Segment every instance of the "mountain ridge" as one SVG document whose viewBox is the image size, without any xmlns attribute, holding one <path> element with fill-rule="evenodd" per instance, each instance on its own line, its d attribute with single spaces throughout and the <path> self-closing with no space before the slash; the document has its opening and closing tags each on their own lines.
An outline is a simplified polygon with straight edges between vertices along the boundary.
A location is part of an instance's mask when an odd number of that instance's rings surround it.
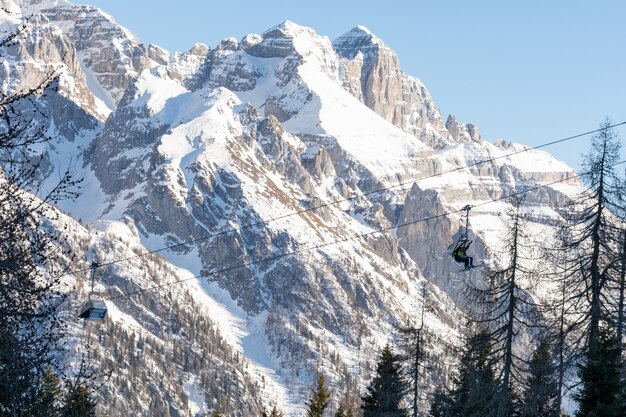
<svg viewBox="0 0 626 417">
<path fill-rule="evenodd" d="M 170 326 L 161 312 L 173 301 L 184 304 L 185 290 L 198 297 L 199 318 L 215 321 L 215 335 L 223 334 L 231 352 L 220 359 L 224 372 L 212 378 L 181 364 L 170 385 L 195 396 L 177 380 L 202 375 L 206 404 L 185 405 L 184 394 L 171 399 L 170 414 L 207 411 L 215 405 L 209 395 L 234 411 L 241 405 L 223 384 L 230 365 L 237 369 L 237 381 L 249 379 L 239 415 L 250 415 L 259 404 L 251 393 L 255 387 L 292 415 L 300 412 L 315 370 L 327 372 L 331 386 L 357 390 L 366 381 L 368 362 L 396 324 L 411 316 L 425 286 L 435 307 L 426 322 L 441 335 L 456 335 L 461 303 L 455 265 L 445 251 L 461 223 L 460 216 L 451 214 L 438 222 L 415 223 L 392 232 L 351 240 L 342 239 L 457 210 L 463 205 L 495 199 L 524 186 L 543 184 L 568 176 L 573 170 L 540 150 L 506 157 L 522 145 L 485 142 L 474 126 L 448 118 L 445 124 L 424 84 L 401 71 L 397 55 L 364 27 L 358 27 L 332 41 L 288 20 L 259 35 L 225 39 L 213 49 L 199 43 L 185 53 L 172 53 L 153 45 L 147 46 L 96 8 L 65 2 L 23 2 L 19 4 L 41 6 L 33 23 L 41 42 L 66 44 L 71 53 L 49 56 L 25 42 L 13 51 L 12 70 L 19 80 L 40 69 L 19 72 L 20 62 L 28 59 L 63 66 L 68 88 L 63 106 L 79 110 L 42 119 L 52 137 L 51 146 L 40 151 L 55 171 L 58 161 L 70 160 L 82 168 L 87 182 L 83 196 L 60 207 L 91 224 L 86 227 L 74 224 L 77 235 L 97 236 L 100 228 L 110 235 L 106 245 L 90 244 L 108 260 L 131 247 L 153 250 L 195 240 L 194 244 L 163 251 L 165 258 L 150 258 L 143 268 L 166 271 L 165 276 L 207 275 L 206 280 L 191 280 L 176 299 L 163 291 L 161 301 L 145 294 L 136 301 L 112 301 L 112 322 L 134 335 L 129 318 L 142 317 L 153 327 L 137 334 L 174 346 L 180 342 L 182 355 L 191 357 L 195 341 L 189 334 L 158 332 L 158 325 Z M 132 288 L 163 284 L 163 277 L 153 273 L 146 281 L 132 263 L 102 272 L 108 293 L 122 296 Z M 470 230 L 478 257 L 486 257 L 499 230 L 492 225 L 501 207 L 477 211 Z M 578 189 L 575 181 L 530 195 L 527 201 L 558 222 L 558 214 L 551 209 Z M 145 391 L 139 401 L 112 383 L 101 395 L 125 397 L 136 410 L 150 405 Z M 291 252 L 297 255 L 266 262 L 256 261 Z M 154 355 L 154 372 L 167 373 Z M 103 363 L 115 347 L 102 346 Z M 421 178 L 408 189 L 395 185 Z M 218 276 L 210 271 L 234 268 Z M 237 367 L 245 360 L 250 371 Z"/>
</svg>

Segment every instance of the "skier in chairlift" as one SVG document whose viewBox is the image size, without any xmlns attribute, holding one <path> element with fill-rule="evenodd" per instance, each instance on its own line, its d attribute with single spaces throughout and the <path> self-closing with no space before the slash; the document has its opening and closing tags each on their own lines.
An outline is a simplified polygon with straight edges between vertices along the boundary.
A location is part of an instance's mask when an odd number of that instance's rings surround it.
<svg viewBox="0 0 626 417">
<path fill-rule="evenodd" d="M 465 211 L 466 223 L 465 228 L 459 239 L 454 246 L 452 253 L 455 261 L 460 263 L 464 263 L 464 270 L 469 270 L 474 268 L 473 257 L 467 256 L 467 251 L 472 242 L 468 237 L 469 223 L 469 213 L 471 209 L 471 205 L 467 205 L 461 209 Z"/>
<path fill-rule="evenodd" d="M 455 261 L 460 263 L 464 263 L 465 270 L 469 270 L 474 267 L 473 262 L 473 257 L 468 256 L 466 252 L 470 245 L 472 241 L 464 241 L 459 244 L 453 253 Z"/>
</svg>

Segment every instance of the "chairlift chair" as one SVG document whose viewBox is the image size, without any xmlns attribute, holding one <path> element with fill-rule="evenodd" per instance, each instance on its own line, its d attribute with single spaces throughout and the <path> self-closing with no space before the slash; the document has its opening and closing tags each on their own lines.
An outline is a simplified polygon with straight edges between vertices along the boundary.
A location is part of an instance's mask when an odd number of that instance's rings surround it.
<svg viewBox="0 0 626 417">
<path fill-rule="evenodd" d="M 473 241 L 468 238 L 469 214 L 471 207 L 470 205 L 466 205 L 466 206 L 462 208 L 466 212 L 465 217 L 466 215 L 466 221 L 465 228 L 458 240 L 453 245 L 451 253 L 454 258 L 456 262 L 464 262 L 464 260 L 457 257 L 458 250 L 460 250 L 464 253 L 466 252 Z"/>
<path fill-rule="evenodd" d="M 83 319 L 90 320 L 101 321 L 105 318 L 107 311 L 106 303 L 101 300 L 90 300 L 84 304 L 80 311 L 79 317 Z"/>
<path fill-rule="evenodd" d="M 89 320 L 99 321 L 103 321 L 107 313 L 107 309 L 105 301 L 101 299 L 95 299 L 96 297 L 100 297 L 100 293 L 94 292 L 95 271 L 99 264 L 93 261 L 91 265 L 92 275 L 91 290 L 89 294 L 89 299 L 82 307 L 79 314 L 79 318 Z"/>
</svg>

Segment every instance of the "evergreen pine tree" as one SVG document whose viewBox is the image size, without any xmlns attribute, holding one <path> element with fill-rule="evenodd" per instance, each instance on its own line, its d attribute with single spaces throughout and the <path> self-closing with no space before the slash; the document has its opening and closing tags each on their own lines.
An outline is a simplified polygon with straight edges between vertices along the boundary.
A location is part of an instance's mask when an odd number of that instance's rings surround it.
<svg viewBox="0 0 626 417">
<path fill-rule="evenodd" d="M 325 379 L 324 375 L 320 373 L 317 379 L 316 386 L 312 390 L 311 398 L 307 402 L 307 408 L 306 417 L 322 417 L 329 403 L 329 399 L 331 394 L 325 387 Z"/>
<path fill-rule="evenodd" d="M 220 406 L 217 406 L 214 411 L 212 417 L 223 417 L 223 416 L 219 407 Z"/>
<path fill-rule="evenodd" d="M 520 417 L 559 417 L 560 413 L 557 400 L 559 394 L 557 376 L 557 370 L 552 357 L 550 344 L 544 339 L 542 339 L 529 362 L 529 370 L 525 389 L 522 395 L 521 410 Z"/>
<path fill-rule="evenodd" d="M 401 376 L 401 365 L 398 358 L 392 351 L 391 347 L 388 343 L 383 349 L 376 370 L 376 374 L 367 389 L 367 395 L 362 398 L 363 402 L 362 408 L 364 417 L 407 417 L 406 411 L 401 405 L 403 398 L 407 391 L 407 387 Z"/>
<path fill-rule="evenodd" d="M 65 403 L 63 413 L 63 417 L 96 417 L 95 410 L 96 403 L 91 397 L 89 388 L 78 380 L 76 383 L 69 382 L 67 386 L 67 391 L 65 399 Z"/>
<path fill-rule="evenodd" d="M 623 385 L 621 381 L 621 360 L 616 338 L 612 331 L 605 327 L 599 325 L 598 332 L 598 337 L 592 341 L 583 363 L 578 366 L 578 373 L 582 386 L 581 390 L 573 396 L 579 406 L 576 417 L 613 417 L 626 415 L 626 399 Z"/>
<path fill-rule="evenodd" d="M 340 402 L 339 406 L 335 414 L 335 417 L 354 417 L 354 413 L 352 408 L 346 400 Z"/>
<path fill-rule="evenodd" d="M 457 373 L 453 377 L 453 387 L 448 396 L 448 401 L 442 401 L 441 410 L 449 414 L 440 414 L 445 416 L 466 417 L 491 417 L 497 415 L 498 403 L 498 385 L 496 381 L 493 363 L 490 359 L 491 355 L 492 343 L 488 331 L 483 329 L 471 334 L 467 337 Z"/>
<path fill-rule="evenodd" d="M 32 407 L 32 413 L 34 417 L 54 417 L 60 415 L 61 385 L 60 379 L 49 367 L 42 380 L 39 394 L 37 396 L 37 400 Z"/>
<path fill-rule="evenodd" d="M 438 387 L 433 394 L 432 400 L 430 404 L 429 413 L 430 417 L 451 417 L 451 405 L 450 398 L 444 387 Z"/>
</svg>

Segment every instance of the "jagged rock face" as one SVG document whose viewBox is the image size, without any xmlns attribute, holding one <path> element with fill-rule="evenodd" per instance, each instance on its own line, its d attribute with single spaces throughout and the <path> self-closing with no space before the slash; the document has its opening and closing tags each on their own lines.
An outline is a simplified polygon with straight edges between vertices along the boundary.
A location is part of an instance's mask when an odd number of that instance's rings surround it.
<svg viewBox="0 0 626 417">
<path fill-rule="evenodd" d="M 433 219 L 399 228 L 397 233 L 400 245 L 415 259 L 418 264 L 425 266 L 423 272 L 433 280 L 438 287 L 449 293 L 459 305 L 463 305 L 463 294 L 462 287 L 464 280 L 462 264 L 457 264 L 452 257 L 452 248 L 464 231 L 465 223 L 465 218 L 457 215 L 446 216 L 447 210 L 440 194 L 434 190 L 423 190 L 418 185 L 414 185 L 409 192 L 399 219 L 400 224 L 408 223 L 420 219 Z M 486 255 L 483 242 L 470 226 L 469 239 L 473 240 L 470 254 L 474 257 L 476 264 L 484 262 Z"/>
<path fill-rule="evenodd" d="M 206 82 L 210 68 L 211 62 L 211 50 L 206 44 L 196 44 L 188 51 L 184 53 L 174 53 L 170 55 L 170 59 L 166 66 L 167 74 L 173 79 L 178 81 L 188 89 L 194 91 L 202 86 Z"/>
<path fill-rule="evenodd" d="M 92 77 L 91 88 L 110 110 L 114 110 L 132 81 L 144 70 L 163 64 L 171 77 L 193 90 L 206 81 L 206 75 L 210 61 L 209 56 L 210 50 L 206 45 L 198 44 L 185 53 L 172 54 L 156 45 L 143 45 L 133 33 L 116 23 L 112 17 L 92 6 L 71 4 L 65 1 L 42 0 L 38 1 L 23 0 L 17 3 L 22 6 L 22 15 L 34 14 L 39 18 L 45 18 L 50 22 L 50 26 L 67 37 L 79 59 L 76 63 L 83 66 L 84 70 L 88 72 L 87 77 Z"/>
<path fill-rule="evenodd" d="M 211 57 L 212 64 L 208 81 L 208 85 L 212 88 L 225 87 L 235 92 L 248 92 L 255 89 L 259 82 L 267 83 L 272 82 L 275 88 L 269 90 L 262 103 L 254 103 L 265 116 L 274 116 L 281 122 L 287 121 L 313 99 L 313 94 L 302 79 L 298 69 L 304 62 L 308 62 L 333 80 L 338 80 L 339 59 L 328 38 L 319 36 L 312 30 L 288 21 L 267 31 L 261 35 L 247 35 L 240 44 L 234 39 L 228 39 L 220 43 Z M 277 63 L 270 68 L 267 63 Z"/>
<path fill-rule="evenodd" d="M 459 125 L 454 115 L 449 115 L 446 121 L 445 127 L 455 142 L 459 142 L 466 143 L 470 141 L 476 142 L 480 141 L 480 136 L 476 127 L 472 124 L 463 124 Z"/>
<path fill-rule="evenodd" d="M 79 6 L 71 4 L 51 5 L 47 8 L 47 2 L 41 1 L 43 9 L 39 9 L 39 13 L 45 15 L 55 26 L 60 27 L 73 44 L 75 49 L 81 53 L 83 63 L 93 74 L 100 85 L 110 94 L 110 98 L 114 104 L 118 103 L 132 79 L 141 71 L 154 66 L 154 62 L 163 64 L 166 60 L 166 52 L 157 47 L 142 45 L 133 34 L 115 23 L 111 17 L 104 14 L 94 7 L 85 5 Z"/>
<path fill-rule="evenodd" d="M 232 351 L 230 359 L 223 354 L 216 360 L 221 367 L 237 363 L 237 378 L 226 379 L 247 393 L 244 397 L 223 387 L 219 398 L 232 409 L 250 410 L 259 403 L 249 397 L 261 375 L 269 385 L 263 393 L 282 392 L 275 400 L 292 415 L 299 413 L 316 364 L 328 370 L 331 385 L 356 389 L 354 377 L 396 324 L 410 316 L 423 284 L 439 306 L 427 315 L 428 322 L 454 335 L 461 300 L 456 280 L 460 268 L 445 251 L 458 234 L 461 218 L 452 212 L 465 205 L 501 198 L 517 188 L 563 179 L 571 170 L 548 155 L 535 151 L 515 156 L 505 156 L 523 149 L 520 145 L 484 142 L 475 126 L 458 122 L 451 115 L 444 126 L 439 112 L 421 81 L 402 73 L 397 55 L 366 29 L 359 26 L 333 42 L 289 21 L 260 34 L 222 41 L 213 49 L 199 43 L 185 53 L 171 53 L 153 45 L 145 46 L 110 17 L 91 7 L 44 0 L 37 3 L 41 13 L 33 22 L 33 35 L 10 50 L 11 63 L 2 88 L 31 83 L 44 72 L 44 67 L 19 66 L 35 55 L 42 62 L 63 62 L 65 70 L 59 81 L 60 91 L 45 107 L 55 124 L 55 149 L 50 146 L 47 173 L 58 169 L 53 161 L 64 158 L 79 161 L 92 187 L 68 211 L 78 215 L 91 206 L 97 229 L 106 225 L 110 239 L 106 257 L 115 258 L 120 250 L 139 253 L 167 246 L 160 270 L 152 259 L 142 270 L 130 264 L 107 276 L 103 282 L 118 295 L 130 289 L 181 278 L 196 285 L 190 292 Z M 495 241 L 498 209 L 480 209 L 470 223 L 473 256 L 485 260 Z M 164 318 L 162 303 L 147 296 L 130 306 L 113 304 L 153 334 L 174 317 Z M 566 200 L 569 188 L 545 188 L 528 195 L 527 202 L 534 207 L 554 206 Z M 168 343 L 179 337 L 184 348 L 171 349 L 200 361 L 193 352 L 198 343 L 189 324 L 183 332 L 157 336 Z M 150 379 L 169 372 L 180 379 L 196 377 L 222 381 L 225 375 L 207 376 L 197 369 L 174 372 L 155 360 Z M 169 397 L 171 415 L 186 413 L 183 391 L 192 394 L 186 384 Z M 143 399 L 131 398 L 127 414 L 140 409 L 147 392 L 163 393 L 174 388 L 158 385 L 142 391 Z M 126 316 L 116 316 L 114 323 L 124 329 L 136 329 Z M 558 222 L 558 215 L 547 210 L 537 223 Z M 245 371 L 232 352 L 248 359 L 251 370 Z M 130 397 L 111 386 L 108 396 Z M 177 307 L 175 315 L 189 316 L 191 310 Z M 147 282 L 142 271 L 159 269 Z M 23 1 L 23 15 L 36 3 Z M 108 415 L 125 415 L 122 411 L 110 407 Z M 445 213 L 434 222 L 419 220 Z"/>
<path fill-rule="evenodd" d="M 401 128 L 419 137 L 419 132 L 430 124 L 436 131 L 441 131 L 443 127 L 440 114 L 425 86 L 418 80 L 408 76 L 401 71 L 398 57 L 392 50 L 365 28 L 358 26 L 335 40 L 333 44 L 337 52 L 343 59 L 343 82 L 347 90 L 360 99 L 369 107 L 388 121 Z M 360 80 L 360 85 L 355 81 Z"/>
<path fill-rule="evenodd" d="M 4 65 L 0 66 L 1 90 L 7 94 L 21 92 L 48 82 L 51 78 L 57 81 L 46 90 L 47 97 L 58 96 L 52 99 L 55 106 L 53 120 L 58 126 L 62 126 L 71 120 L 76 130 L 83 128 L 94 128 L 92 118 L 103 120 L 106 116 L 96 104 L 95 99 L 89 88 L 75 49 L 69 39 L 62 34 L 55 31 L 49 26 L 46 18 L 40 15 L 33 17 L 27 26 L 22 30 L 17 24 L 11 25 L 10 31 L 22 33 L 5 47 L 3 53 L 6 60 Z M 75 113 L 69 118 L 58 117 L 63 113 L 62 108 L 57 108 L 62 97 L 71 101 L 73 106 L 81 109 L 84 114 Z M 76 132 L 72 133 L 66 131 L 72 139 Z M 77 110 L 66 110 L 72 113 Z"/>
<path fill-rule="evenodd" d="M 164 134 L 169 126 L 162 124 L 153 125 L 150 120 L 146 109 L 128 108 L 119 108 L 112 117 L 108 119 L 102 131 L 85 152 L 85 159 L 99 180 L 104 192 L 110 195 L 117 195 L 125 189 L 133 188 L 141 182 L 146 180 L 146 176 L 150 169 L 151 161 L 148 156 L 137 159 L 126 156 L 123 152 L 135 149 L 151 148 L 157 138 Z"/>
<path fill-rule="evenodd" d="M 293 39 L 287 36 L 284 30 L 280 28 L 276 28 L 264 33 L 260 42 L 257 42 L 249 47 L 246 51 L 252 56 L 264 58 L 272 58 L 276 57 L 285 58 L 298 53 L 293 43 Z"/>
</svg>

